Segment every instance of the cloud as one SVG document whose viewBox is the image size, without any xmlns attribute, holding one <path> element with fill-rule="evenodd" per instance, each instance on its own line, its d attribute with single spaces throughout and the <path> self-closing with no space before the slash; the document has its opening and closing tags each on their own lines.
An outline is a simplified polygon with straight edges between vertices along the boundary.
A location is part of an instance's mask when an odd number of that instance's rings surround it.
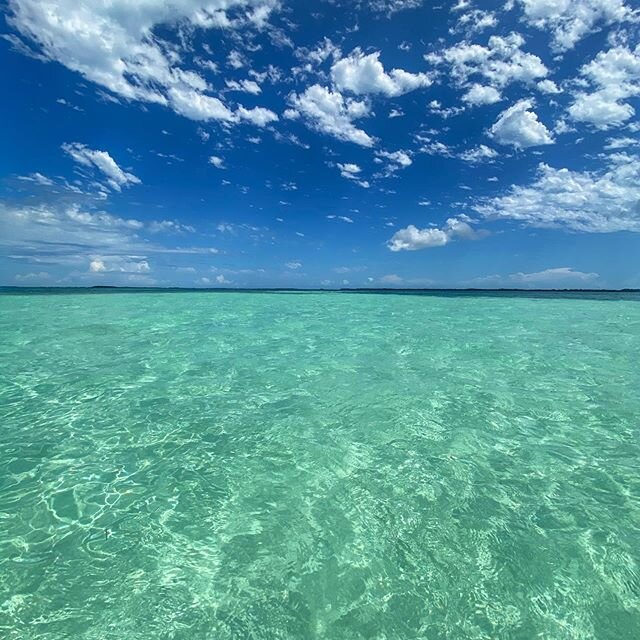
<svg viewBox="0 0 640 640">
<path fill-rule="evenodd" d="M 500 155 L 495 150 L 483 144 L 460 153 L 458 157 L 463 160 L 472 164 L 480 163 L 486 161 L 491 161 Z"/>
<path fill-rule="evenodd" d="M 549 79 L 544 79 L 546 80 L 539 81 L 536 86 L 542 93 L 551 94 L 558 94 L 562 92 L 558 87 L 555 82 Z"/>
<path fill-rule="evenodd" d="M 342 176 L 351 178 L 361 172 L 361 168 L 357 164 L 353 163 L 337 163 L 340 170 Z"/>
<path fill-rule="evenodd" d="M 463 41 L 438 53 L 426 54 L 425 59 L 436 66 L 445 65 L 449 66 L 453 80 L 460 86 L 467 86 L 471 77 L 482 76 L 493 88 L 502 88 L 514 82 L 530 83 L 547 76 L 548 70 L 540 58 L 533 54 L 523 52 L 521 48 L 525 40 L 519 33 L 512 33 L 505 37 L 495 35 L 490 37 L 486 46 Z"/>
<path fill-rule="evenodd" d="M 534 146 L 552 144 L 554 141 L 548 129 L 539 121 L 536 113 L 530 110 L 534 107 L 533 101 L 524 99 L 502 112 L 490 130 L 493 138 L 502 145 L 513 145 L 517 149 L 522 149 Z"/>
<path fill-rule="evenodd" d="M 209 157 L 209 163 L 219 169 L 223 169 L 225 168 L 224 163 L 224 161 L 221 157 L 213 155 Z"/>
<path fill-rule="evenodd" d="M 302 262 L 293 261 L 291 262 L 287 262 L 285 265 L 286 268 L 292 270 L 296 270 L 302 267 Z"/>
<path fill-rule="evenodd" d="M 353 181 L 363 188 L 369 188 L 370 186 L 369 182 L 360 178 L 361 169 L 358 164 L 352 163 L 337 163 L 340 173 L 342 177 Z"/>
<path fill-rule="evenodd" d="M 2 233 L 0 237 L 0 254 L 16 261 L 43 265 L 50 264 L 83 269 L 94 259 L 102 259 L 105 265 L 104 271 L 119 271 L 124 274 L 124 269 L 112 269 L 108 266 L 118 261 L 126 263 L 146 261 L 149 254 L 188 254 L 197 253 L 209 255 L 216 250 L 208 247 L 167 247 L 155 241 L 158 230 L 174 232 L 196 231 L 191 227 L 170 221 L 145 221 L 123 218 L 101 211 L 87 212 L 79 204 L 16 206 L 0 203 L 0 219 L 2 223 Z M 97 273 L 101 269 L 96 265 L 93 272 Z"/>
<path fill-rule="evenodd" d="M 160 26 L 180 29 L 181 39 L 198 30 L 217 28 L 232 30 L 263 27 L 270 13 L 278 7 L 278 0 L 152 0 L 137 4 L 126 0 L 92 3 L 61 0 L 46 3 L 39 0 L 10 0 L 8 21 L 25 38 L 39 47 L 39 56 L 59 63 L 124 99 L 155 103 L 167 106 L 183 116 L 197 120 L 219 120 L 236 123 L 241 120 L 218 99 L 205 93 L 210 88 L 205 79 L 193 71 L 186 71 L 178 65 L 182 58 L 180 48 L 160 39 L 153 30 Z"/>
<path fill-rule="evenodd" d="M 376 157 L 383 158 L 396 165 L 400 167 L 405 168 L 412 164 L 412 160 L 408 152 L 401 150 L 393 152 L 389 152 L 381 150 L 376 152 Z"/>
<path fill-rule="evenodd" d="M 27 182 L 31 182 L 39 186 L 47 187 L 54 186 L 54 181 L 50 178 L 41 174 L 41 173 L 36 172 L 26 176 L 18 176 L 19 180 Z"/>
<path fill-rule="evenodd" d="M 519 0 L 524 10 L 524 19 L 528 24 L 544 31 L 551 32 L 552 38 L 552 48 L 557 51 L 565 51 L 574 47 L 576 43 L 587 35 L 613 23 L 620 22 L 632 17 L 632 13 L 622 0 L 563 0 L 554 2 L 549 0 Z"/>
<path fill-rule="evenodd" d="M 226 80 L 225 83 L 228 89 L 233 91 L 237 91 L 249 93 L 255 95 L 260 94 L 262 90 L 259 84 L 252 80 L 244 79 L 240 81 L 232 80 Z"/>
<path fill-rule="evenodd" d="M 558 227 L 576 231 L 600 233 L 622 231 L 640 232 L 640 156 L 614 153 L 607 160 L 606 166 L 598 171 L 573 171 L 566 168 L 557 169 L 543 163 L 539 165 L 536 179 L 528 186 L 513 185 L 508 193 L 477 204 L 474 209 L 486 218 L 512 220 L 536 227 Z"/>
<path fill-rule="evenodd" d="M 299 95 L 294 93 L 289 97 L 293 109 L 285 111 L 285 116 L 291 119 L 302 116 L 307 124 L 312 128 L 341 140 L 351 142 L 366 147 L 372 147 L 376 141 L 365 132 L 354 125 L 352 121 L 369 115 L 370 111 L 368 103 L 343 97 L 341 93 L 316 84 L 306 89 L 304 93 Z"/>
<path fill-rule="evenodd" d="M 499 91 L 493 87 L 489 86 L 483 86 L 476 83 L 471 86 L 467 92 L 463 95 L 462 100 L 472 105 L 481 105 L 494 104 L 502 99 Z"/>
<path fill-rule="evenodd" d="M 92 259 L 89 265 L 89 271 L 92 273 L 105 273 L 109 272 L 130 273 L 148 273 L 152 270 L 147 260 L 133 261 L 125 259 L 120 256 L 111 256 L 109 257 L 96 257 Z"/>
<path fill-rule="evenodd" d="M 245 120 L 259 127 L 265 127 L 266 125 L 279 120 L 278 116 L 272 111 L 263 107 L 255 107 L 251 109 L 247 109 L 243 107 L 239 107 L 235 114 L 242 120 Z"/>
<path fill-rule="evenodd" d="M 568 110 L 570 116 L 573 120 L 586 122 L 599 129 L 606 129 L 622 125 L 636 113 L 632 105 L 624 101 L 629 98 L 640 95 L 640 45 L 633 51 L 626 47 L 617 47 L 601 52 L 589 63 L 581 68 L 581 75 L 591 83 L 596 90 L 591 93 L 580 92 Z"/>
<path fill-rule="evenodd" d="M 450 29 L 450 33 L 464 32 L 468 35 L 474 34 L 496 26 L 498 22 L 494 12 L 475 9 L 469 9 L 470 5 L 470 3 L 458 3 L 451 8 L 451 11 L 462 11 L 454 27 Z M 470 10 L 465 12 L 465 8 Z"/>
<path fill-rule="evenodd" d="M 406 250 L 411 251 L 443 246 L 456 239 L 480 239 L 484 234 L 473 229 L 462 217 L 448 219 L 442 228 L 433 227 L 420 229 L 413 225 L 409 225 L 405 228 L 398 230 L 387 243 L 387 247 L 394 252 Z"/>
<path fill-rule="evenodd" d="M 367 4 L 371 10 L 391 15 L 396 12 L 421 7 L 424 1 L 425 0 L 370 0 Z"/>
<path fill-rule="evenodd" d="M 342 221 L 347 223 L 351 223 L 355 222 L 349 217 L 341 215 L 330 214 L 331 215 L 326 215 L 327 219 L 333 220 L 333 219 Z"/>
<path fill-rule="evenodd" d="M 396 274 L 388 274 L 383 276 L 379 279 L 380 283 L 390 285 L 400 285 L 405 281 L 401 277 Z"/>
<path fill-rule="evenodd" d="M 107 178 L 107 184 L 114 190 L 120 192 L 122 188 L 136 184 L 140 184 L 141 180 L 133 174 L 123 171 L 109 154 L 109 152 L 89 149 L 86 145 L 78 143 L 64 143 L 62 146 L 63 151 L 69 155 L 78 163 L 84 166 L 99 170 Z"/>
<path fill-rule="evenodd" d="M 509 279 L 513 281 L 525 284 L 540 283 L 553 283 L 565 281 L 571 281 L 588 282 L 600 277 L 598 273 L 577 271 L 569 267 L 560 267 L 558 268 L 550 268 L 539 272 L 527 273 L 521 272 L 509 275 Z"/>
<path fill-rule="evenodd" d="M 19 282 L 31 282 L 38 281 L 49 280 L 51 276 L 48 272 L 40 271 L 42 272 L 30 272 L 23 274 L 17 274 L 14 279 Z"/>
<path fill-rule="evenodd" d="M 401 69 L 394 69 L 386 73 L 382 64 L 379 60 L 380 52 L 376 52 L 366 55 L 357 47 L 349 56 L 334 63 L 331 70 L 333 82 L 340 91 L 349 91 L 357 95 L 380 94 L 390 97 L 396 97 L 420 88 L 429 86 L 432 82 L 429 76 L 424 73 L 410 73 Z"/>
<path fill-rule="evenodd" d="M 206 95 L 196 90 L 189 88 L 178 88 L 174 87 L 169 90 L 173 108 L 176 112 L 190 119 L 197 121 L 206 121 L 215 120 L 232 124 L 247 121 L 261 127 L 271 122 L 279 120 L 277 114 L 268 109 L 261 107 L 255 107 L 250 109 L 240 106 L 235 112 L 230 110 L 220 99 Z"/>
</svg>

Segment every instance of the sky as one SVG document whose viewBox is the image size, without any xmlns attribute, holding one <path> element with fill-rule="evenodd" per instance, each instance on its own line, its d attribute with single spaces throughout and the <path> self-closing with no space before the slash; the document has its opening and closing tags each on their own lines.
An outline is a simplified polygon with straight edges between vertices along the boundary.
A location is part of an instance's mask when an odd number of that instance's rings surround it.
<svg viewBox="0 0 640 640">
<path fill-rule="evenodd" d="M 505 2 L 409 0 L 109 0 L 9 0 L 0 6 L 0 69 L 6 98 L 0 101 L 0 284 L 25 286 L 340 287 L 640 288 L 640 5 L 631 0 L 509 0 Z"/>
</svg>

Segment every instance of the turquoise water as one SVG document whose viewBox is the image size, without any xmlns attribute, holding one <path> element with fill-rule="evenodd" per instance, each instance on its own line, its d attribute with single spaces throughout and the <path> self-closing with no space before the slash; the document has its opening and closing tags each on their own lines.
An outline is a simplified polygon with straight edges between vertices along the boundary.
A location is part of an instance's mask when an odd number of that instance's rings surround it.
<svg viewBox="0 0 640 640">
<path fill-rule="evenodd" d="M 11 640 L 264 639 L 284 638 L 381 639 L 636 639 L 640 637 L 640 297 L 534 296 L 207 293 L 0 295 L 0 637 Z"/>
</svg>

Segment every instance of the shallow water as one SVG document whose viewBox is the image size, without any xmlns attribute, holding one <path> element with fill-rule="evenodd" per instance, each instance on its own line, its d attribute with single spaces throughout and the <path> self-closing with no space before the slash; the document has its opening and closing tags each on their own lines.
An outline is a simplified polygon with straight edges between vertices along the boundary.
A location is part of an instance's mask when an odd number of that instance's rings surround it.
<svg viewBox="0 0 640 640">
<path fill-rule="evenodd" d="M 60 292 L 56 295 L 0 295 L 0 637 L 16 640 L 77 638 L 94 640 L 272 638 L 575 639 L 638 639 L 640 628 L 640 298 L 608 296 L 407 296 L 331 293 L 305 294 L 198 293 L 77 295 Z"/>
</svg>

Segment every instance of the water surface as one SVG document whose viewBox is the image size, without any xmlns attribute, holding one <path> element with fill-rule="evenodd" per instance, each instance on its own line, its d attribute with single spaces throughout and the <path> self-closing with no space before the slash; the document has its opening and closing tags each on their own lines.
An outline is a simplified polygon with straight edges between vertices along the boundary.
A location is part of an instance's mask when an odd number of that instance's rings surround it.
<svg viewBox="0 0 640 640">
<path fill-rule="evenodd" d="M 83 295 L 59 290 L 56 295 L 2 295 L 0 306 L 0 636 L 9 640 L 268 639 L 280 638 L 563 639 L 634 639 L 640 638 L 640 300 L 638 295 L 390 295 L 334 293 L 276 294 L 192 292 Z"/>
</svg>

